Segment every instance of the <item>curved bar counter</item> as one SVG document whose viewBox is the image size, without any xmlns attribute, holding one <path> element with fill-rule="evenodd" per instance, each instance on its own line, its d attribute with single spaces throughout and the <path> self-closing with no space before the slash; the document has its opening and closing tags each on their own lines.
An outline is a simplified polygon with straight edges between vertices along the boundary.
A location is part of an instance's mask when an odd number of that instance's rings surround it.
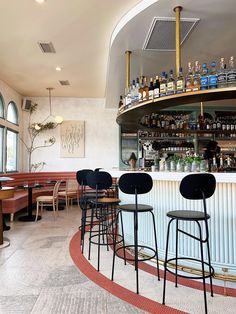
<svg viewBox="0 0 236 314">
<path fill-rule="evenodd" d="M 222 271 L 228 271 L 228 275 L 236 275 L 236 173 L 213 173 L 216 179 L 217 183 L 215 194 L 209 199 L 207 199 L 207 210 L 211 217 L 209 222 L 210 238 L 210 245 L 212 265 L 215 269 L 216 273 L 222 273 Z M 199 201 L 193 201 L 184 199 L 179 192 L 179 184 L 182 178 L 189 173 L 184 172 L 149 172 L 153 179 L 153 187 L 150 193 L 138 196 L 139 203 L 147 204 L 153 206 L 156 221 L 159 252 L 159 256 L 163 261 L 166 242 L 166 236 L 168 220 L 166 216 L 167 212 L 173 210 L 189 209 L 202 210 L 202 203 Z M 187 237 L 180 236 L 179 242 L 180 254 L 183 256 L 189 256 L 199 258 L 199 243 Z M 149 217 L 144 214 L 139 220 L 139 242 L 154 247 L 154 243 L 152 235 L 149 231 Z M 131 215 L 125 214 L 124 221 L 126 241 L 132 242 L 132 234 L 133 228 Z M 122 203 L 133 203 L 133 197 L 129 195 L 118 192 Z M 174 230 L 171 235 L 169 248 L 170 257 L 175 250 Z M 197 232 L 196 224 L 187 223 L 185 227 L 185 231 Z M 111 175 L 118 178 L 127 171 L 119 171 L 111 170 Z M 199 265 L 189 264 L 184 265 L 191 268 L 198 268 Z"/>
</svg>

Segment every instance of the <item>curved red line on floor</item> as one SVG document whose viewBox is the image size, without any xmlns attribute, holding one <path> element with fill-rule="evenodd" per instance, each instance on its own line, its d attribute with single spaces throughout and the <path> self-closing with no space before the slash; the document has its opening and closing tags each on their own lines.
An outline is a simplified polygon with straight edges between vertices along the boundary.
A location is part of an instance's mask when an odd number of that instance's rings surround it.
<svg viewBox="0 0 236 314">
<path fill-rule="evenodd" d="M 127 302 L 147 312 L 156 314 L 160 313 L 164 314 L 168 314 L 172 313 L 174 314 L 181 313 L 185 313 L 185 312 L 178 310 L 172 308 L 161 304 L 152 300 L 137 294 L 125 288 L 110 280 L 95 269 L 88 261 L 84 256 L 81 251 L 80 244 L 80 232 L 78 231 L 73 237 L 70 242 L 70 254 L 75 264 L 87 277 L 98 285 L 114 295 Z"/>
<path fill-rule="evenodd" d="M 109 292 L 127 302 L 141 309 L 150 313 L 186 313 L 172 308 L 137 294 L 123 287 L 112 281 L 103 275 L 94 268 L 88 261 L 84 256 L 81 251 L 80 244 L 80 231 L 78 231 L 71 240 L 70 245 L 70 254 L 76 266 L 91 280 L 101 287 L 105 289 Z M 191 280 L 179 277 L 178 279 L 178 283 L 185 286 L 195 289 L 202 290 L 202 282 L 200 281 Z M 146 263 L 140 262 L 139 267 L 140 269 L 149 273 L 156 276 L 157 272 L 156 268 Z M 224 295 L 224 287 L 213 285 L 213 292 L 217 294 Z M 227 288 L 227 296 L 236 297 L 236 289 L 231 288 Z M 175 279 L 174 275 L 167 273 L 167 280 L 174 282 Z M 210 286 L 211 285 L 207 284 L 207 291 L 210 291 Z M 163 279 L 163 273 L 160 269 L 160 274 Z"/>
</svg>

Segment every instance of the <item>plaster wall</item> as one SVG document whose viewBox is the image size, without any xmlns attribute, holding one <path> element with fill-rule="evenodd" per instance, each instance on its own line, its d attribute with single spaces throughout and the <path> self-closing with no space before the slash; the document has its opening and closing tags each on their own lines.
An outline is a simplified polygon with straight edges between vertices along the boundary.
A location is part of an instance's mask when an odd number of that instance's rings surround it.
<svg viewBox="0 0 236 314">
<path fill-rule="evenodd" d="M 119 129 L 116 120 L 117 109 L 109 109 L 105 108 L 105 99 L 88 99 L 74 98 L 52 97 L 52 114 L 63 116 L 64 120 L 81 120 L 85 121 L 85 158 L 60 158 L 60 126 L 53 130 L 46 131 L 37 138 L 36 145 L 43 145 L 45 140 L 52 136 L 56 137 L 56 142 L 53 146 L 46 148 L 40 148 L 35 151 L 32 156 L 32 163 L 45 162 L 46 164 L 42 171 L 69 171 L 78 170 L 82 168 L 95 168 L 99 167 L 106 168 L 118 167 L 119 133 Z M 33 122 L 41 123 L 49 114 L 49 101 L 48 97 L 29 97 L 33 102 L 38 104 L 37 111 L 31 117 Z M 27 124 L 29 113 L 23 112 L 24 122 L 24 136 L 26 142 L 27 140 Z M 25 148 L 24 151 L 24 161 L 23 170 L 28 170 L 27 163 L 27 156 Z M 50 117 L 47 121 L 54 121 Z"/>
</svg>

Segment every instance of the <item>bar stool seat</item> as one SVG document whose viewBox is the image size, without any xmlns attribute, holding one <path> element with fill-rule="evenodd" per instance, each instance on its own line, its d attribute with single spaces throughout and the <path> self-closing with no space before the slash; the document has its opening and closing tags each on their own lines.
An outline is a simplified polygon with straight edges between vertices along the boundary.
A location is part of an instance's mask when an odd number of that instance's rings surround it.
<svg viewBox="0 0 236 314">
<path fill-rule="evenodd" d="M 137 210 L 139 212 L 148 212 L 153 210 L 153 207 L 148 205 L 138 204 L 137 203 L 137 208 L 135 204 L 126 204 L 124 205 L 120 205 L 119 208 L 120 210 L 128 212 L 134 212 L 132 211 Z"/>
<path fill-rule="evenodd" d="M 189 210 L 177 210 L 175 211 L 171 211 L 166 214 L 169 218 L 172 218 L 184 220 L 188 221 L 189 220 L 197 220 L 201 221 L 202 220 L 208 219 L 211 217 L 207 214 L 206 216 L 204 212 Z"/>
</svg>

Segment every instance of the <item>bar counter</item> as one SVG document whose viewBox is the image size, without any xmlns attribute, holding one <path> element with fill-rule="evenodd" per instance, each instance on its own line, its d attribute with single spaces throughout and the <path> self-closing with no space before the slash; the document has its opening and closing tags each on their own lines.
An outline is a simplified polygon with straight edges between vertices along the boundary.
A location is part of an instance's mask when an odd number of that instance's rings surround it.
<svg viewBox="0 0 236 314">
<path fill-rule="evenodd" d="M 213 173 L 217 183 L 214 196 L 207 200 L 207 208 L 208 212 L 211 217 L 209 221 L 210 239 L 210 245 L 212 265 L 215 269 L 216 273 L 222 273 L 222 268 L 227 268 L 228 274 L 236 276 L 236 173 Z M 157 230 L 159 253 L 159 258 L 163 260 L 166 241 L 166 235 L 168 219 L 165 214 L 169 211 L 181 209 L 202 210 L 202 205 L 201 201 L 186 200 L 180 195 L 179 188 L 179 184 L 182 178 L 189 173 L 184 172 L 148 172 L 153 179 L 153 187 L 150 193 L 138 196 L 139 203 L 147 204 L 153 206 L 157 226 Z M 199 243 L 185 236 L 180 235 L 179 241 L 180 255 L 200 258 Z M 139 242 L 154 247 L 153 235 L 149 231 L 150 217 L 145 214 L 139 220 Z M 125 235 L 128 242 L 132 242 L 133 223 L 132 225 L 133 218 L 129 213 L 124 216 Z M 135 197 L 123 193 L 119 190 L 119 197 L 122 203 L 133 203 Z M 173 255 L 175 243 L 174 230 L 170 238 L 169 252 L 171 257 Z M 185 227 L 186 231 L 197 232 L 196 224 L 188 222 Z M 113 177 L 119 178 L 122 174 L 130 171 L 111 170 L 110 172 Z M 183 265 L 192 268 L 199 268 L 199 265 L 191 263 Z"/>
</svg>

